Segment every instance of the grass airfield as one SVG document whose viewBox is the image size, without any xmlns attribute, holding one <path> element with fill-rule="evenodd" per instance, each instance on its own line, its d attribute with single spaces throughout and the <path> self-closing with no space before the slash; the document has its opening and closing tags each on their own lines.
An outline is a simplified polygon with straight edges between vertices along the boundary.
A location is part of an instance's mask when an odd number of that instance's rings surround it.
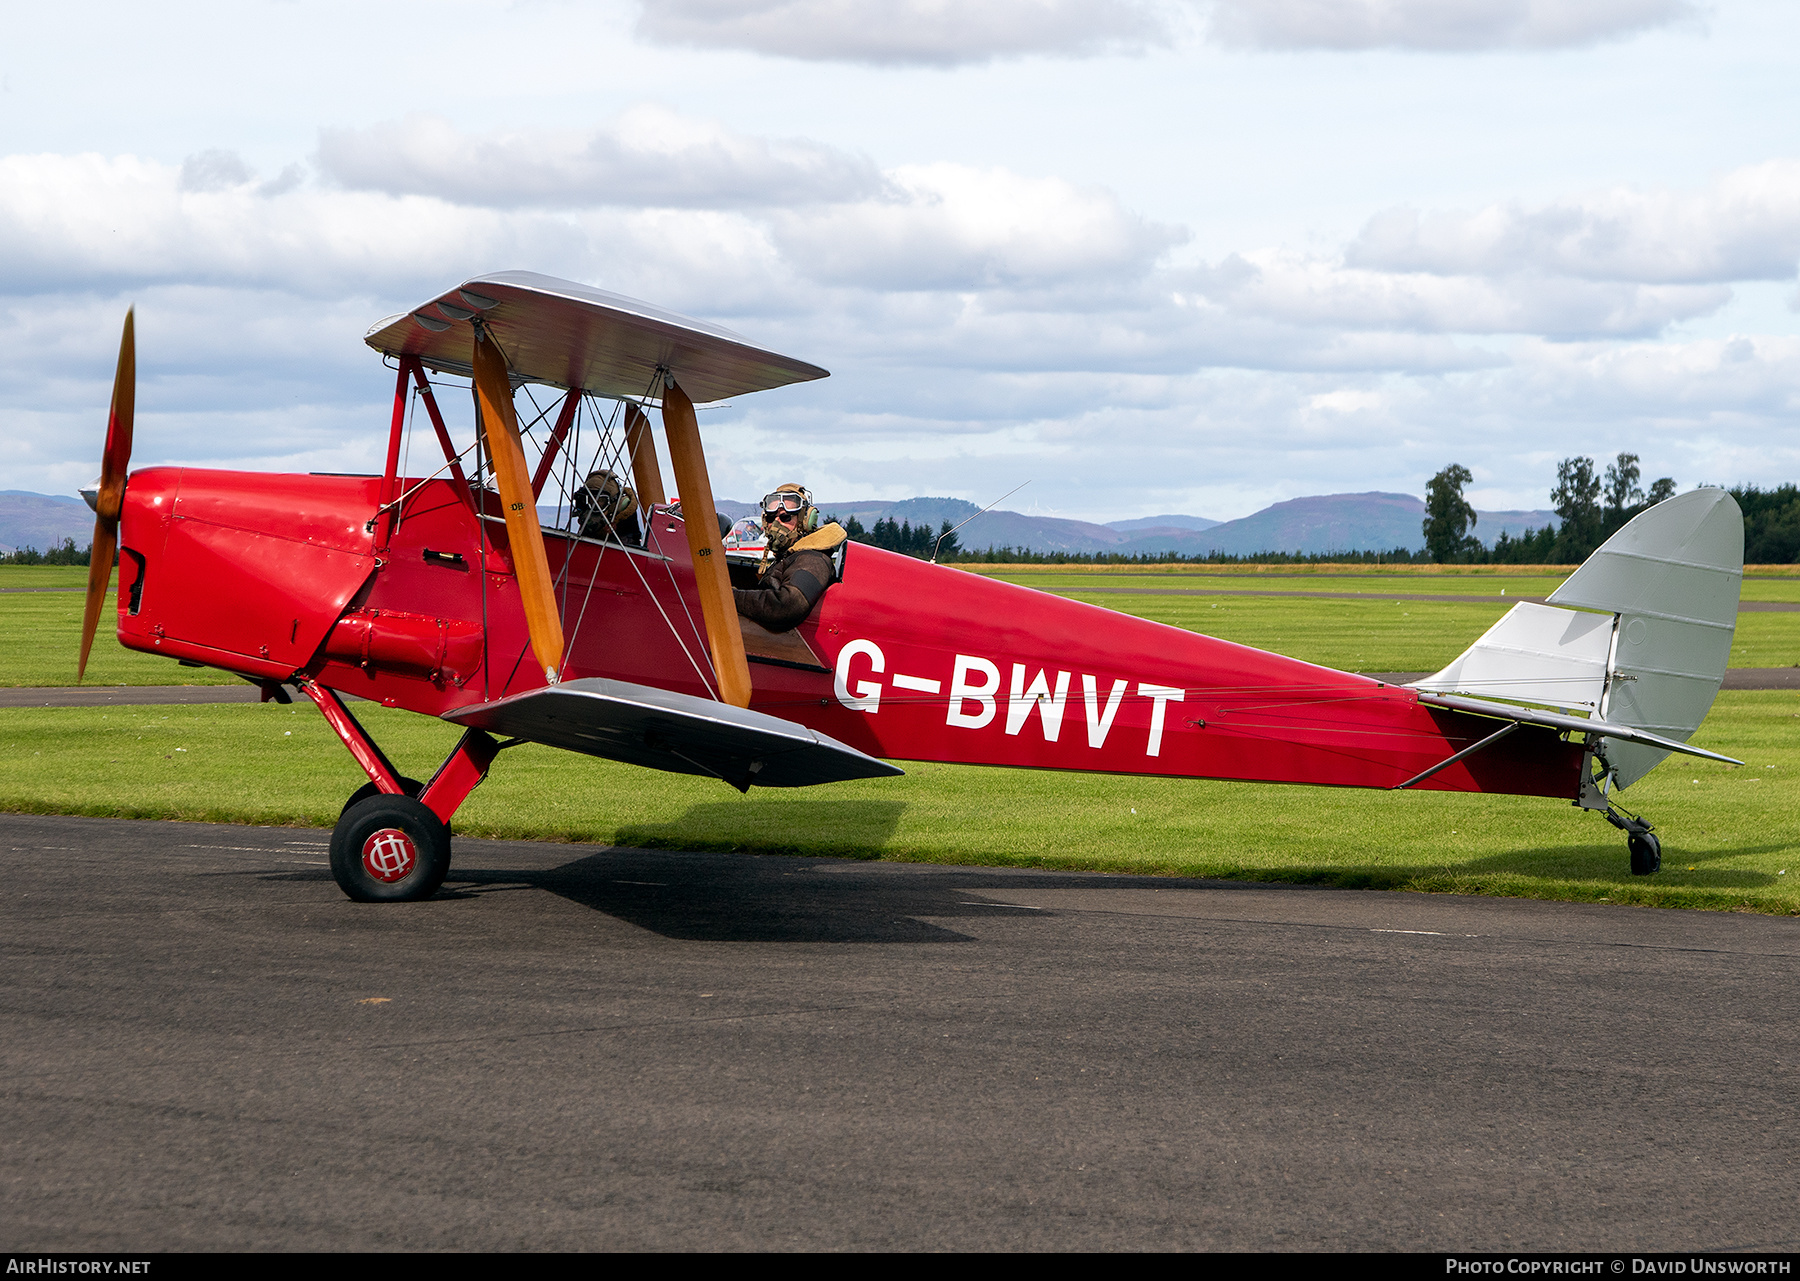
<svg viewBox="0 0 1800 1281">
<path fill-rule="evenodd" d="M 1658 825 L 1665 871 L 1650 879 L 1629 876 L 1623 838 L 1599 816 L 1544 799 L 1221 783 L 910 764 L 907 778 L 739 796 L 715 781 L 665 775 L 532 746 L 509 751 L 456 817 L 457 832 L 477 836 L 1193 876 L 1800 914 L 1800 828 L 1793 780 L 1800 771 L 1800 693 L 1723 692 L 1696 743 L 1747 760 L 1744 768 L 1674 757 L 1621 798 Z M 362 776 L 312 707 L 245 705 L 0 709 L 0 810 L 329 827 Z M 1510 607 L 1507 601 L 1434 602 L 1397 599 L 1397 594 L 1546 595 L 1565 573 L 1455 573 L 1475 567 L 1282 567 L 1261 574 L 1177 571 L 982 566 L 981 571 L 1137 615 L 1351 670 L 1421 671 L 1439 668 Z M 72 684 L 83 569 L 5 567 L 0 585 L 60 589 L 0 596 L 0 683 L 15 686 Z M 359 705 L 359 714 L 401 767 L 422 777 L 450 750 L 458 731 L 422 717 Z M 89 684 L 235 684 L 235 677 L 124 651 L 102 633 Z M 1733 666 L 1800 664 L 1800 613 L 1741 615 Z M 1371 599 L 1085 593 L 1084 586 L 1129 586 L 1142 578 L 1155 587 L 1359 591 Z M 1752 571 L 1745 599 L 1800 599 L 1800 576 Z"/>
</svg>

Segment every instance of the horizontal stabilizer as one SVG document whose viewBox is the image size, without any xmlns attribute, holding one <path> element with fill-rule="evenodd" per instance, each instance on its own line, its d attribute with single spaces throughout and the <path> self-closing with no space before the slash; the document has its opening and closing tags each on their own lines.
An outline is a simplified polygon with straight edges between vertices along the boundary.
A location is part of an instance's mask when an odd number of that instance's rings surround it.
<svg viewBox="0 0 1800 1281">
<path fill-rule="evenodd" d="M 1612 642 L 1612 616 L 1521 602 L 1445 669 L 1413 684 L 1417 690 L 1444 693 L 1455 692 L 1597 711 L 1606 687 L 1607 664 Z"/>
<path fill-rule="evenodd" d="M 718 777 L 743 791 L 752 786 L 796 787 L 861 778 L 899 776 L 904 771 L 806 727 L 769 715 L 702 698 L 606 678 L 584 678 L 449 712 L 443 718 L 465 726 L 617 761 L 673 772 Z"/>
<path fill-rule="evenodd" d="M 1418 698 L 1421 703 L 1528 724 L 1533 724 L 1636 744 L 1656 749 L 1663 753 L 1675 752 L 1740 766 L 1741 761 L 1631 726 L 1591 718 L 1561 714 L 1545 710 L 1450 695 L 1421 693 Z"/>
</svg>

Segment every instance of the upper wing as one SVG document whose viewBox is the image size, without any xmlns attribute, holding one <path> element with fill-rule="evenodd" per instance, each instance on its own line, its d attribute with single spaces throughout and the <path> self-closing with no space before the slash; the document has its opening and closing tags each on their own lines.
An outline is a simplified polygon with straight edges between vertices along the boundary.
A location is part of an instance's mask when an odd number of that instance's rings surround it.
<svg viewBox="0 0 1800 1281">
<path fill-rule="evenodd" d="M 369 345 L 389 356 L 414 355 L 436 370 L 468 375 L 472 345 L 468 322 L 478 315 L 505 352 L 515 378 L 617 398 L 661 395 L 656 371 L 670 370 L 693 401 L 704 402 L 829 376 L 825 369 L 754 346 L 729 329 L 592 287 L 527 271 L 511 271 L 473 278 L 408 312 L 379 322 L 364 338 Z"/>
</svg>

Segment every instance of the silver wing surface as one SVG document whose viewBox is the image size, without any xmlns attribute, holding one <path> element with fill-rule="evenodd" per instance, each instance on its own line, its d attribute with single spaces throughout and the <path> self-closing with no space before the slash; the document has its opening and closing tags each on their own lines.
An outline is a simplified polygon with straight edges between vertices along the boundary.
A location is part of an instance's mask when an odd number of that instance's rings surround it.
<svg viewBox="0 0 1800 1281">
<path fill-rule="evenodd" d="M 704 402 L 829 376 L 825 369 L 755 346 L 729 329 L 594 287 L 526 271 L 509 271 L 473 278 L 404 314 L 378 322 L 365 337 L 365 343 L 388 356 L 414 355 L 434 370 L 463 375 L 471 373 L 472 323 L 479 320 L 504 351 L 515 379 L 616 398 L 660 397 L 659 369 L 670 371 L 692 401 Z"/>
<path fill-rule="evenodd" d="M 904 771 L 810 729 L 773 716 L 706 699 L 605 678 L 584 678 L 447 713 L 444 719 L 492 733 L 664 771 L 717 777 L 744 791 L 751 786 L 794 787 L 853 779 L 903 775 Z"/>
</svg>

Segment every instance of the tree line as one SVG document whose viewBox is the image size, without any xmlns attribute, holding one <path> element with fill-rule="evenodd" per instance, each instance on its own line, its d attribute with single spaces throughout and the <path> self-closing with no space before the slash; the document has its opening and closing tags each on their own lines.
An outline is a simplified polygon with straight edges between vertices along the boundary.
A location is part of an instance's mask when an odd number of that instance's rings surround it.
<svg viewBox="0 0 1800 1281">
<path fill-rule="evenodd" d="M 935 546 L 939 561 L 958 559 L 963 553 L 950 520 L 943 520 L 936 532 L 925 522 L 915 527 L 907 521 L 896 522 L 888 518 L 877 520 L 872 528 L 865 528 L 854 515 L 841 520 L 834 515 L 826 515 L 825 521 L 836 521 L 842 525 L 851 540 L 922 559 L 932 559 Z"/>
<path fill-rule="evenodd" d="M 39 552 L 35 547 L 27 545 L 5 555 L 0 555 L 0 565 L 89 565 L 91 556 L 91 547 L 77 549 L 72 538 L 65 538 L 61 544 L 53 544 L 48 552 Z"/>
<path fill-rule="evenodd" d="M 1558 464 L 1557 482 L 1549 495 L 1559 521 L 1514 537 L 1504 530 L 1487 546 L 1473 532 L 1478 517 L 1462 493 L 1473 475 L 1455 462 L 1436 474 L 1427 485 L 1424 559 L 1438 563 L 1485 564 L 1579 564 L 1634 516 L 1676 495 L 1676 480 L 1663 476 L 1642 489 L 1639 455 L 1623 451 L 1601 472 L 1592 457 L 1567 457 Z M 1745 563 L 1791 563 L 1800 557 L 1800 489 L 1790 483 L 1765 491 L 1753 485 L 1729 488 L 1745 516 Z"/>
</svg>

